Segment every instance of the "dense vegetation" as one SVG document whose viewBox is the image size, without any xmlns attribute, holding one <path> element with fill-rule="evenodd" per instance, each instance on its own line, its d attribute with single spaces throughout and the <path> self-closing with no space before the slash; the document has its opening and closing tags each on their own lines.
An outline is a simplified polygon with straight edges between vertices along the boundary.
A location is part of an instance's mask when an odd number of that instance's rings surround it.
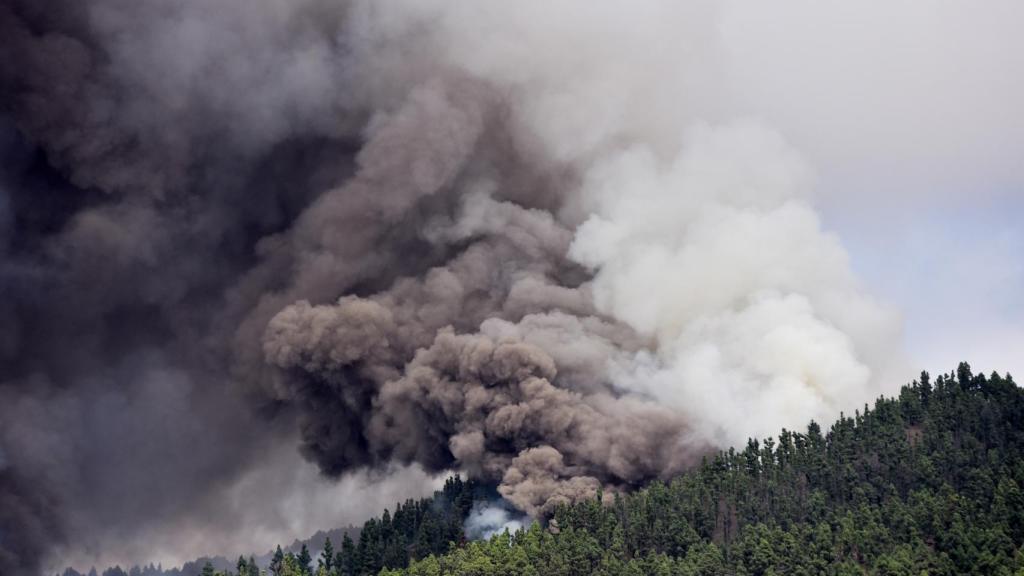
<svg viewBox="0 0 1024 576">
<path fill-rule="evenodd" d="M 336 553 L 329 542 L 320 555 L 317 573 L 322 576 L 335 575 L 377 574 L 385 567 L 393 568 L 407 566 L 410 560 L 444 552 L 452 545 L 465 543 L 463 522 L 476 499 L 481 496 L 482 489 L 472 481 L 464 482 L 457 476 L 446 481 L 444 487 L 433 499 L 411 500 L 397 507 L 393 515 L 386 509 L 380 518 L 367 521 L 360 532 L 357 545 L 347 535 Z M 275 576 L 311 574 L 309 556 L 281 555 L 279 548 L 269 568 Z"/>
<path fill-rule="evenodd" d="M 654 483 L 644 490 L 617 498 L 611 507 L 588 501 L 559 509 L 547 529 L 536 526 L 527 531 L 453 548 L 447 555 L 428 558 L 392 575 L 565 575 L 884 574 L 889 575 L 1024 574 L 1024 394 L 1009 377 L 974 375 L 965 363 L 954 374 L 939 376 L 933 385 L 927 374 L 902 390 L 898 399 L 882 399 L 837 422 L 825 436 L 814 422 L 802 433 L 783 431 L 777 440 L 750 441 L 744 450 L 720 453 L 696 470 L 667 484 Z"/>
<path fill-rule="evenodd" d="M 386 509 L 381 517 L 368 520 L 360 531 L 357 545 L 346 533 L 339 550 L 335 551 L 332 542 L 328 539 L 319 555 L 315 570 L 307 547 L 303 545 L 299 553 L 284 553 L 279 546 L 270 561 L 269 572 L 275 576 L 307 576 L 313 574 L 320 576 L 379 574 L 383 568 L 407 567 L 411 559 L 423 558 L 446 551 L 451 546 L 465 543 L 463 522 L 482 490 L 475 482 L 463 482 L 458 476 L 447 480 L 442 490 L 435 494 L 434 499 L 410 500 L 397 506 L 393 515 Z M 260 569 L 253 561 L 239 558 L 234 576 L 260 576 Z M 202 576 L 217 576 L 211 565 L 206 565 Z"/>
<path fill-rule="evenodd" d="M 889 575 L 1024 574 L 1024 458 L 1024 392 L 1008 377 L 973 375 L 969 366 L 963 363 L 954 374 L 940 376 L 933 384 L 927 374 L 902 389 L 898 400 L 881 399 L 850 417 L 843 417 L 824 435 L 813 421 L 802 435 L 784 429 L 777 440 L 751 441 L 744 450 L 719 453 L 691 473 L 667 485 L 658 482 L 634 494 L 618 497 L 610 507 L 587 501 L 559 509 L 550 525 L 463 546 L 387 575 L 555 575 L 882 574 Z"/>
<path fill-rule="evenodd" d="M 548 524 L 475 542 L 464 542 L 462 523 L 480 489 L 453 478 L 435 499 L 406 504 L 365 525 L 356 543 L 347 537 L 338 551 L 330 547 L 313 560 L 307 552 L 278 554 L 269 568 L 274 576 L 350 576 L 380 574 L 387 576 L 588 575 L 750 575 L 883 574 L 887 575 L 1024 574 L 1024 393 L 1009 377 L 973 375 L 969 366 L 962 363 L 956 373 L 939 376 L 933 383 L 928 374 L 902 389 L 898 399 L 882 399 L 838 420 L 826 434 L 813 421 L 803 433 L 783 430 L 777 439 L 751 440 L 743 450 L 731 449 L 710 457 L 697 469 L 668 483 L 656 482 L 632 494 L 616 495 L 611 506 L 595 500 L 559 508 Z M 260 573 L 254 564 L 240 558 L 236 569 L 220 572 L 254 576 Z"/>
</svg>

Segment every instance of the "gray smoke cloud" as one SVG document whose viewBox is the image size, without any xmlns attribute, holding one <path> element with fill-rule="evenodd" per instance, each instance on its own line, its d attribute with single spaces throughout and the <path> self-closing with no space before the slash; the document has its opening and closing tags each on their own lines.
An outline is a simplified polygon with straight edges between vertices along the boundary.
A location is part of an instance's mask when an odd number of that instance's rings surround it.
<svg viewBox="0 0 1024 576">
<path fill-rule="evenodd" d="M 389 462 L 418 463 L 430 470 L 462 469 L 493 483 L 507 500 L 532 516 L 543 517 L 556 505 L 679 473 L 708 450 L 813 419 L 823 420 L 877 391 L 873 369 L 883 365 L 897 331 L 894 315 L 861 293 L 837 241 L 823 230 L 811 205 L 809 169 L 796 151 L 770 129 L 746 120 L 711 126 L 634 105 L 653 81 L 608 34 L 617 32 L 622 6 L 598 9 L 586 26 L 557 19 L 538 23 L 527 6 L 497 10 L 432 3 L 392 2 L 366 7 L 360 23 L 391 42 L 386 50 L 412 46 L 430 62 L 428 78 L 411 75 L 405 98 L 373 118 L 352 179 L 321 196 L 273 246 L 245 283 L 267 276 L 289 279 L 247 313 L 235 336 L 235 372 L 300 411 L 303 451 L 331 473 Z M 685 22 L 686 13 L 665 5 L 644 17 L 644 35 L 656 30 L 669 42 L 675 33 L 654 21 Z M 579 49 L 560 54 L 521 49 L 568 41 Z M 659 98 L 686 86 L 660 86 Z M 651 41 L 628 33 L 624 43 Z"/>
<path fill-rule="evenodd" d="M 380 496 L 429 488 L 432 476 L 456 469 L 491 484 L 519 511 L 541 519 L 560 503 L 607 494 L 682 472 L 710 450 L 813 420 L 826 421 L 878 394 L 898 348 L 899 317 L 863 293 L 841 245 L 817 217 L 813 169 L 804 157 L 770 126 L 730 109 L 719 88 L 730 81 L 723 15 L 711 2 L 453 3 L 436 0 L 3 0 L 0 8 L 0 288 L 0 573 L 19 575 L 116 550 L 125 558 L 143 559 L 171 531 L 229 544 L 215 535 L 264 516 L 250 512 L 276 498 L 302 503 L 294 514 L 314 516 L 320 496 L 295 497 L 317 480 L 290 474 L 292 446 L 328 477 L 382 482 Z M 300 530 L 286 514 L 275 508 L 272 524 Z"/>
<path fill-rule="evenodd" d="M 256 241 L 287 228 L 318 193 L 351 174 L 365 113 L 349 108 L 347 75 L 334 30 L 346 14 L 332 3 L 265 3 L 243 11 L 238 3 L 6 1 L 0 5 L 0 154 L 0 286 L 4 297 L 0 309 L 0 485 L 0 574 L 35 574 L 43 563 L 59 568 L 58 550 L 71 550 L 67 558 L 112 558 L 102 553 L 143 534 L 148 526 L 190 518 L 194 526 L 217 524 L 226 507 L 218 498 L 280 438 L 293 436 L 279 407 L 228 378 L 226 334 L 219 313 L 226 291 L 254 263 Z"/>
</svg>

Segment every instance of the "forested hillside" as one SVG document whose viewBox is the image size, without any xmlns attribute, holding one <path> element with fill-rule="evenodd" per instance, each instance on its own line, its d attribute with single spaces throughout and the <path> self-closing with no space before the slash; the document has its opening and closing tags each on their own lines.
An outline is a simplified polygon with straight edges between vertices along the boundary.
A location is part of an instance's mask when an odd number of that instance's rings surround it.
<svg viewBox="0 0 1024 576">
<path fill-rule="evenodd" d="M 274 576 L 439 575 L 744 575 L 889 574 L 893 575 L 1024 574 L 1024 393 L 1010 377 L 974 375 L 965 363 L 955 372 L 932 380 L 926 372 L 894 398 L 883 398 L 838 420 L 826 433 L 813 421 L 802 433 L 783 429 L 778 437 L 751 441 L 741 450 L 733 449 L 708 457 L 700 467 L 667 483 L 656 482 L 631 494 L 616 494 L 610 506 L 596 500 L 560 507 L 546 524 L 483 541 L 465 542 L 462 524 L 481 488 L 455 478 L 432 500 L 409 502 L 366 523 L 356 543 L 348 539 L 313 559 L 306 553 L 280 553 L 268 568 Z M 217 571 L 210 565 L 205 572 L 256 576 L 261 570 L 240 558 L 236 570 Z"/>
<path fill-rule="evenodd" d="M 840 420 L 825 434 L 813 422 L 805 432 L 782 431 L 778 438 L 749 442 L 745 449 L 727 451 L 707 460 L 700 468 L 667 484 L 655 483 L 641 491 L 616 498 L 612 507 L 589 501 L 560 509 L 548 526 L 458 547 L 443 557 L 431 557 L 388 575 L 567 575 L 882 574 L 903 575 L 1024 574 L 1024 459 L 1024 394 L 1009 377 L 973 375 L 965 363 L 953 374 L 940 376 L 933 384 L 927 374 L 902 390 L 898 399 L 882 399 Z"/>
</svg>

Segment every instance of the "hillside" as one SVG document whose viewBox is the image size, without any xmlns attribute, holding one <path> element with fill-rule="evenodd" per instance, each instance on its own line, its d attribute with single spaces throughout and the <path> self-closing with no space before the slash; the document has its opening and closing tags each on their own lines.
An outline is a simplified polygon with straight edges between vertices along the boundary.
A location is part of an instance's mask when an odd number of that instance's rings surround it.
<svg viewBox="0 0 1024 576">
<path fill-rule="evenodd" d="M 1024 393 L 1009 376 L 973 374 L 966 363 L 955 372 L 932 380 L 927 373 L 902 389 L 898 398 L 883 398 L 838 420 L 826 433 L 813 421 L 804 432 L 782 430 L 778 437 L 751 441 L 741 450 L 731 449 L 705 459 L 700 467 L 668 483 L 655 482 L 632 494 L 616 494 L 610 506 L 596 500 L 560 507 L 549 521 L 512 534 L 502 533 L 486 541 L 465 542 L 463 525 L 473 503 L 489 496 L 482 488 L 454 478 L 431 500 L 407 503 L 366 523 L 355 542 L 336 543 L 335 554 L 303 564 L 297 548 L 283 554 L 268 570 L 277 576 L 382 574 L 387 576 L 484 575 L 739 575 L 886 574 L 890 575 L 1023 574 L 1024 562 Z M 264 562 L 252 570 L 243 561 L 241 573 L 258 574 Z"/>
<path fill-rule="evenodd" d="M 1024 574 L 1024 458 L 1024 393 L 1009 377 L 973 375 L 965 363 L 953 374 L 940 376 L 933 384 L 927 374 L 902 390 L 898 399 L 882 399 L 838 421 L 825 435 L 814 422 L 802 433 L 783 430 L 777 439 L 751 440 L 744 450 L 730 450 L 706 461 L 700 468 L 667 484 L 655 483 L 636 493 L 616 498 L 612 507 L 589 501 L 559 509 L 546 530 L 536 526 L 527 531 L 477 542 L 386 575 L 571 575 L 878 574 L 897 575 Z"/>
</svg>

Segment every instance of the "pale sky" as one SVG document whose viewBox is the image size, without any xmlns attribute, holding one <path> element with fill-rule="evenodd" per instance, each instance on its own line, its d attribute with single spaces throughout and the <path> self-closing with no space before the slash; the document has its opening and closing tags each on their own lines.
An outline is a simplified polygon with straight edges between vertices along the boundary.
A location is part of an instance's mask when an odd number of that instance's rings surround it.
<svg viewBox="0 0 1024 576">
<path fill-rule="evenodd" d="M 806 156 L 818 175 L 816 189 L 825 226 L 839 234 L 866 289 L 903 313 L 904 339 L 911 375 L 919 370 L 948 371 L 965 359 L 977 370 L 1024 373 L 1024 243 L 1020 217 L 1024 216 L 1024 139 L 1024 38 L 1018 32 L 1024 9 L 1019 1 L 914 1 L 837 3 L 782 0 L 768 3 L 726 2 L 720 19 L 728 81 L 722 81 L 728 112 L 746 112 L 769 123 Z"/>
<path fill-rule="evenodd" d="M 965 193 L 917 205 L 913 210 L 898 209 L 885 202 L 855 211 L 835 205 L 824 209 L 826 224 L 839 233 L 850 254 L 853 266 L 871 293 L 899 308 L 904 320 L 904 341 L 912 370 L 949 371 L 961 360 L 969 361 L 975 370 L 1009 372 L 1020 379 L 1024 373 L 1024 239 L 1020 218 L 1024 211 L 1024 191 L 1020 187 L 993 195 Z"/>
</svg>

